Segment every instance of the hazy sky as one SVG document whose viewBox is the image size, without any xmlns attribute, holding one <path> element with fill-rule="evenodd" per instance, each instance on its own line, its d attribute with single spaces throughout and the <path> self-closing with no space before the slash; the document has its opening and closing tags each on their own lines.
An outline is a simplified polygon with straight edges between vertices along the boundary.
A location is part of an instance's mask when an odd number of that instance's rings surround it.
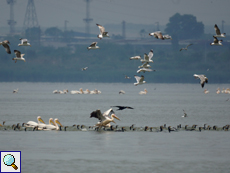
<svg viewBox="0 0 230 173">
<path fill-rule="evenodd" d="M 178 12 L 181 14 L 191 14 L 197 17 L 197 21 L 201 21 L 206 25 L 212 25 L 216 24 L 221 25 L 221 21 L 224 20 L 226 25 L 230 24 L 229 18 L 230 14 L 230 0 L 92 0 L 90 3 L 90 16 L 93 20 L 91 26 L 97 23 L 102 25 L 109 24 L 120 24 L 124 20 L 129 23 L 146 24 L 153 24 L 158 21 L 162 25 L 167 24 L 171 16 Z M 54 26 L 59 27 L 64 27 L 64 21 L 68 20 L 69 22 L 67 26 L 80 27 L 86 26 L 83 20 L 86 16 L 86 4 L 85 0 L 34 0 L 39 24 L 42 27 L 50 27 Z M 25 12 L 28 0 L 16 0 L 14 7 L 14 17 L 17 22 L 17 26 L 23 26 L 23 22 L 25 17 Z M 10 19 L 10 7 L 5 0 L 0 0 L 0 27 L 7 26 L 7 20 Z"/>
</svg>

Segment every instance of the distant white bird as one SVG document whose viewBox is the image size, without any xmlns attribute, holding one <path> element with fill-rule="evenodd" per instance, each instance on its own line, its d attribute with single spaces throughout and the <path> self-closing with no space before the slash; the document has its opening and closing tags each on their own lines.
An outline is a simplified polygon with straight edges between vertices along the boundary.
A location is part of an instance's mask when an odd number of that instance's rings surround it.
<svg viewBox="0 0 230 173">
<path fill-rule="evenodd" d="M 82 68 L 82 71 L 84 71 L 88 69 L 88 67 L 84 67 L 86 68 Z"/>
<path fill-rule="evenodd" d="M 126 75 L 125 74 L 125 79 L 130 79 L 130 77 Z"/>
<path fill-rule="evenodd" d="M 193 75 L 197 80 L 199 77 L 201 86 L 203 88 L 205 83 L 208 83 L 208 78 L 204 75 L 199 75 L 195 74 Z"/>
<path fill-rule="evenodd" d="M 185 50 L 187 50 L 189 46 L 193 45 L 194 44 L 190 44 L 188 45 L 184 48 L 181 48 L 180 51 Z"/>
<path fill-rule="evenodd" d="M 146 52 L 144 55 L 144 59 L 141 59 L 141 60 L 142 63 L 149 62 L 147 63 L 152 62 L 153 64 L 153 60 L 151 60 L 153 56 L 153 52 L 152 48 L 147 56 Z"/>
<path fill-rule="evenodd" d="M 144 72 L 145 73 L 146 72 L 150 72 L 154 70 L 147 68 L 142 68 L 138 70 L 137 73 Z"/>
<path fill-rule="evenodd" d="M 147 94 L 147 92 L 148 92 L 145 88 L 144 91 L 140 91 L 139 93 L 140 95 Z"/>
<path fill-rule="evenodd" d="M 29 44 L 28 41 L 29 40 L 20 38 L 19 40 L 21 40 L 21 44 L 18 44 L 18 46 L 31 46 L 30 42 Z"/>
<path fill-rule="evenodd" d="M 97 42 L 93 42 L 89 47 L 87 47 L 88 50 L 93 49 L 101 49 L 99 48 L 101 47 L 97 46 Z"/>
<path fill-rule="evenodd" d="M 206 88 L 204 91 L 205 94 L 208 94 L 209 92 Z"/>
<path fill-rule="evenodd" d="M 5 49 L 8 54 L 11 54 L 11 51 L 9 46 L 10 42 L 7 40 L 0 42 L 0 46 L 1 44 Z"/>
<path fill-rule="evenodd" d="M 225 37 L 226 33 L 221 33 L 219 28 L 218 27 L 216 23 L 214 26 L 214 28 L 216 33 L 215 37 L 223 37 L 221 38 Z"/>
<path fill-rule="evenodd" d="M 18 88 L 14 90 L 13 89 L 13 93 L 18 93 Z"/>
<path fill-rule="evenodd" d="M 151 65 L 150 67 L 149 62 L 146 62 L 142 65 L 137 67 L 140 68 L 151 68 Z"/>
<path fill-rule="evenodd" d="M 14 50 L 14 54 L 15 52 L 16 57 L 11 60 L 15 60 L 15 64 L 17 61 L 17 60 L 21 60 L 25 62 L 26 62 L 25 58 L 22 57 L 26 54 L 21 54 L 21 52 L 17 50 Z"/>
<path fill-rule="evenodd" d="M 125 94 L 125 91 L 121 90 L 120 89 L 119 94 Z"/>
<path fill-rule="evenodd" d="M 222 46 L 222 41 L 224 40 L 218 40 L 217 37 L 213 36 L 214 38 L 214 40 L 211 44 L 210 42 L 211 47 L 213 45 Z"/>
<path fill-rule="evenodd" d="M 105 28 L 99 24 L 95 24 L 99 27 L 100 33 L 97 37 L 101 39 L 104 37 L 109 37 L 109 36 L 108 32 L 105 32 Z"/>
<path fill-rule="evenodd" d="M 142 74 L 141 77 L 134 75 L 134 77 L 135 77 L 137 82 L 133 84 L 136 86 L 139 85 L 146 83 L 146 81 L 144 81 L 144 76 Z"/>
<path fill-rule="evenodd" d="M 150 36 L 154 36 L 155 38 L 164 40 L 164 38 L 161 32 L 162 31 L 155 31 L 157 32 L 149 33 Z"/>
<path fill-rule="evenodd" d="M 187 117 L 187 112 L 186 114 L 185 110 L 183 110 L 184 115 L 181 117 Z"/>
<path fill-rule="evenodd" d="M 129 58 L 131 59 L 129 60 L 137 60 L 141 59 L 141 56 L 134 56 Z"/>
</svg>

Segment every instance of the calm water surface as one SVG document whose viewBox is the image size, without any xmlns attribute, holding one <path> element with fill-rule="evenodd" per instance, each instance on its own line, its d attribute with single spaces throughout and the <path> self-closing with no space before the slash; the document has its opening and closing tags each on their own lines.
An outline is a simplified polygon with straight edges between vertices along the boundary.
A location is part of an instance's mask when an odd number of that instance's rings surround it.
<svg viewBox="0 0 230 173">
<path fill-rule="evenodd" d="M 18 151 L 22 151 L 22 172 L 112 172 L 197 172 L 229 172 L 230 164 L 230 150 L 229 139 L 230 133 L 223 131 L 210 131 L 194 132 L 182 131 L 169 133 L 165 131 L 160 133 L 154 132 L 126 132 L 122 133 L 87 131 L 89 132 L 73 131 L 26 131 L 0 130 L 1 139 L 0 150 L 5 151 L 13 150 Z M 58 118 L 64 126 L 70 126 L 74 124 L 83 124 L 87 126 L 93 125 L 98 121 L 94 118 L 89 118 L 91 112 L 97 109 L 105 112 L 110 106 L 123 105 L 134 107 L 133 110 L 114 111 L 121 121 L 115 120 L 118 126 L 129 126 L 134 123 L 136 127 L 152 126 L 157 127 L 164 124 L 175 126 L 179 124 L 192 126 L 194 123 L 202 127 L 205 123 L 211 126 L 216 125 L 220 127 L 230 123 L 230 101 L 226 101 L 230 96 L 229 94 L 216 94 L 215 92 L 218 87 L 223 88 L 229 88 L 230 84 L 208 84 L 205 86 L 211 93 L 205 94 L 199 84 L 148 84 L 135 87 L 131 84 L 72 83 L 0 83 L 0 123 L 5 120 L 7 125 L 26 122 L 30 120 L 35 121 L 39 114 L 47 124 L 49 117 Z M 56 89 L 61 90 L 65 89 L 74 90 L 79 90 L 79 88 L 93 90 L 97 88 L 103 93 L 99 95 L 89 95 L 53 94 L 52 91 Z M 147 95 L 139 95 L 138 92 L 146 88 L 148 91 Z M 13 94 L 12 90 L 19 87 L 19 94 Z M 188 115 L 188 118 L 182 118 L 184 108 Z M 117 94 L 120 90 L 124 90 L 127 94 L 121 95 Z"/>
</svg>

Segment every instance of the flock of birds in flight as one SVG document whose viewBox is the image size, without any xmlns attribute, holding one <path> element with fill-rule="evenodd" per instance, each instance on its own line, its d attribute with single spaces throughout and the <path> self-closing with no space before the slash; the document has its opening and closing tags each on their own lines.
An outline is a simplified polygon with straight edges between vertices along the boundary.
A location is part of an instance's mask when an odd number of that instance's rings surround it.
<svg viewBox="0 0 230 173">
<path fill-rule="evenodd" d="M 90 114 L 90 118 L 94 117 L 98 119 L 100 121 L 94 126 L 99 128 L 106 127 L 110 128 L 111 127 L 110 123 L 112 122 L 115 123 L 114 119 L 120 120 L 114 113 L 113 109 L 111 108 L 102 114 L 100 110 L 96 110 L 94 111 Z M 62 126 L 58 119 L 53 120 L 52 117 L 49 121 L 49 124 L 45 124 L 41 117 L 37 117 L 38 123 L 37 123 L 33 121 L 29 121 L 23 125 L 26 127 L 31 127 L 35 128 L 35 127 L 40 130 L 58 130 L 59 128 L 58 123 L 62 128 Z M 130 58 L 130 60 L 140 60 L 142 63 L 142 65 L 137 67 L 140 68 L 137 72 L 138 73 L 143 72 L 143 73 L 147 72 L 156 71 L 157 70 L 152 70 L 150 64 L 148 63 L 153 63 L 152 56 L 153 58 L 153 50 L 151 49 L 148 55 L 145 52 L 143 60 L 142 58 L 141 60 L 141 56 L 135 56 Z M 214 37 L 214 41 L 210 44 L 211 46 L 215 45 L 222 46 L 222 40 L 218 40 L 218 37 L 221 38 L 225 37 L 225 33 L 221 33 L 217 25 L 214 26 L 216 33 L 217 34 L 212 37 Z M 172 37 L 168 35 L 163 35 L 160 30 L 152 33 L 149 33 L 150 36 L 154 36 L 155 38 L 163 40 L 168 39 L 172 39 Z M 205 75 L 201 74 L 201 75 L 194 74 L 193 76 L 197 79 L 200 79 L 200 83 L 202 88 L 203 88 L 205 83 L 208 83 L 208 79 Z M 100 33 L 97 37 L 101 39 L 105 37 L 109 37 L 109 36 L 108 32 L 106 32 L 104 27 L 98 24 L 95 24 L 99 27 Z M 24 54 L 21 54 L 21 52 L 17 50 L 14 50 L 16 57 L 12 59 L 15 60 L 15 63 L 19 60 L 25 61 L 24 57 L 23 59 Z M 9 46 L 10 42 L 7 40 L 0 42 L 0 43 L 5 49 L 8 54 L 12 54 Z M 135 75 L 134 76 L 136 79 L 137 83 L 134 83 L 135 86 L 143 84 L 145 84 L 144 77 L 143 75 L 139 76 Z M 20 39 L 22 43 L 17 45 L 19 46 L 31 46 L 27 39 Z M 87 47 L 88 50 L 95 49 L 101 49 L 99 48 L 101 47 L 97 46 L 97 42 L 93 42 L 89 47 Z M 119 108 L 118 109 L 118 110 L 129 109 L 133 109 L 132 107 L 124 106 L 114 106 Z M 185 50 L 187 50 L 189 46 L 193 45 L 191 43 L 184 48 L 181 48 L 180 51 Z M 176 129 L 172 129 L 169 125 L 168 131 L 173 131 Z M 84 71 L 88 69 L 88 67 L 86 67 L 81 69 Z M 187 117 L 187 115 L 183 109 L 185 115 L 181 117 Z M 145 89 L 144 93 L 146 94 L 147 90 Z M 126 76 L 125 78 L 131 78 L 127 76 Z M 125 92 L 121 91 L 120 92 L 124 94 L 124 93 Z M 82 94 L 83 93 L 85 92 L 81 90 Z M 15 91 L 16 92 L 19 90 Z"/>
</svg>

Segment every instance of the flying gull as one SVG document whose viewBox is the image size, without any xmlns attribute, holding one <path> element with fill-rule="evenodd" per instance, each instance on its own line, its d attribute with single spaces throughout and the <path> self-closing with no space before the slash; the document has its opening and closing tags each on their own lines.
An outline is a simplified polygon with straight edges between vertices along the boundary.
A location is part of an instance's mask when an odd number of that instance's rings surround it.
<svg viewBox="0 0 230 173">
<path fill-rule="evenodd" d="M 147 56 L 146 52 L 144 55 L 144 59 L 141 59 L 141 60 L 142 63 L 149 62 L 147 63 L 152 62 L 153 64 L 153 60 L 151 60 L 153 56 L 153 52 L 152 48 Z"/>
<path fill-rule="evenodd" d="M 214 40 L 211 44 L 210 42 L 211 47 L 213 45 L 222 46 L 222 41 L 224 40 L 218 40 L 217 37 L 213 36 L 214 38 Z"/>
<path fill-rule="evenodd" d="M 134 77 L 135 77 L 137 82 L 133 84 L 136 86 L 139 85 L 146 83 L 146 81 L 144 81 L 144 76 L 142 74 L 141 77 L 134 75 Z"/>
<path fill-rule="evenodd" d="M 30 42 L 29 44 L 28 41 L 29 40 L 20 38 L 19 40 L 21 40 L 21 44 L 18 44 L 18 46 L 31 46 Z"/>
<path fill-rule="evenodd" d="M 180 51 L 185 50 L 187 50 L 189 46 L 194 45 L 192 44 L 188 44 L 185 48 L 181 48 Z"/>
<path fill-rule="evenodd" d="M 26 62 L 25 58 L 22 57 L 26 54 L 21 54 L 21 52 L 17 50 L 14 50 L 14 54 L 15 52 L 16 57 L 11 60 L 15 60 L 15 64 L 17 61 L 17 60 L 21 60 L 25 62 Z"/>
<path fill-rule="evenodd" d="M 204 75 L 199 75 L 195 74 L 193 75 L 197 80 L 199 77 L 201 86 L 203 88 L 205 83 L 208 83 L 208 78 Z"/>
<path fill-rule="evenodd" d="M 129 60 L 137 60 L 141 59 L 141 56 L 134 56 L 129 58 L 131 59 Z"/>
<path fill-rule="evenodd" d="M 8 54 L 11 54 L 11 51 L 9 46 L 10 42 L 7 40 L 0 42 L 0 46 L 1 44 L 5 49 Z"/>
<path fill-rule="evenodd" d="M 93 42 L 89 47 L 87 47 L 88 50 L 93 49 L 101 49 L 99 48 L 101 47 L 97 46 L 97 42 Z"/>
<path fill-rule="evenodd" d="M 216 33 L 215 37 L 225 37 L 226 33 L 221 33 L 219 28 L 218 27 L 216 23 L 214 27 Z"/>
<path fill-rule="evenodd" d="M 99 27 L 100 33 L 97 37 L 101 39 L 104 37 L 109 37 L 109 36 L 108 32 L 105 32 L 105 28 L 99 24 L 95 24 Z"/>
</svg>

